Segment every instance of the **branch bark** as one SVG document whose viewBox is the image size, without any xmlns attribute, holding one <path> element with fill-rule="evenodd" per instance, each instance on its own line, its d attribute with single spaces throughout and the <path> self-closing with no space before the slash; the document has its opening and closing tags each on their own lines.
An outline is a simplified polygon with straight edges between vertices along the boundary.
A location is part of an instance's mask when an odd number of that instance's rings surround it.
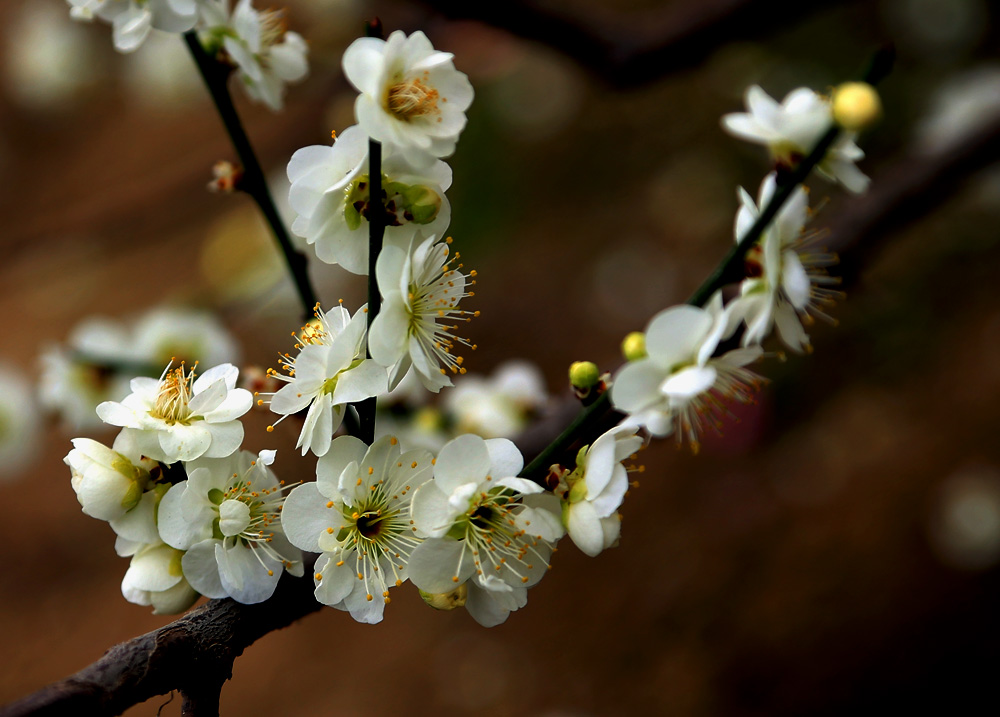
<svg viewBox="0 0 1000 717">
<path fill-rule="evenodd" d="M 234 661 L 249 646 L 268 633 L 285 627 L 323 606 L 314 599 L 312 579 L 285 575 L 271 599 L 258 605 L 244 605 L 229 599 L 211 601 L 163 627 L 112 647 L 97 661 L 75 674 L 0 709 L 0 717 L 19 717 L 23 715 L 66 716 L 90 715 L 94 717 L 120 714 L 131 706 L 157 695 L 179 690 L 184 697 L 182 715 L 217 715 L 221 686 L 230 678 Z"/>
</svg>

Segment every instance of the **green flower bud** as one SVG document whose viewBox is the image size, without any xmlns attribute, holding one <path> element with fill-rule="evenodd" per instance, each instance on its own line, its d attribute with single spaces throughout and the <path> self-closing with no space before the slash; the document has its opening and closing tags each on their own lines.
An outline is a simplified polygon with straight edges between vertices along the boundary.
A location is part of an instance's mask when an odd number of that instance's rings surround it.
<svg viewBox="0 0 1000 717">
<path fill-rule="evenodd" d="M 436 219 L 442 204 L 442 198 L 438 193 L 423 185 L 416 185 L 410 186 L 402 185 L 405 187 L 400 194 L 404 218 L 416 224 L 428 224 Z"/>
<path fill-rule="evenodd" d="M 582 389 L 589 389 L 596 385 L 600 379 L 600 371 L 595 363 L 588 361 L 579 361 L 572 363 L 569 369 L 569 377 L 571 385 L 575 388 Z"/>
<path fill-rule="evenodd" d="M 626 336 L 622 342 L 621 347 L 624 358 L 628 361 L 635 361 L 646 357 L 645 336 L 643 332 L 632 332 Z"/>
<path fill-rule="evenodd" d="M 465 605 L 467 600 L 468 592 L 468 588 L 467 583 L 463 583 L 455 589 L 446 593 L 430 593 L 420 590 L 419 594 L 426 604 L 438 610 L 452 610 Z"/>
</svg>

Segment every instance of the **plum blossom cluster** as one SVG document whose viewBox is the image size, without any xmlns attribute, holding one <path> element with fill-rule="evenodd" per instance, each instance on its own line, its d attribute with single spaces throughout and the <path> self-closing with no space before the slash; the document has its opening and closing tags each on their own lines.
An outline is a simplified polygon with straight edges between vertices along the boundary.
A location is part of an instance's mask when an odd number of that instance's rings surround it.
<svg viewBox="0 0 1000 717">
<path fill-rule="evenodd" d="M 208 52 L 234 69 L 247 95 L 277 111 L 283 108 L 285 85 L 304 79 L 308 73 L 308 48 L 302 36 L 295 32 L 289 31 L 282 11 L 255 9 L 248 0 L 207 0 L 69 0 L 71 18 L 88 22 L 96 17 L 111 24 L 115 49 L 127 54 L 138 49 L 153 31 L 177 34 L 193 32 Z"/>
<path fill-rule="evenodd" d="M 697 450 L 705 430 L 721 430 L 734 402 L 751 403 L 763 379 L 749 367 L 769 354 L 764 347 L 773 332 L 784 347 L 799 354 L 812 350 L 807 328 L 840 298 L 819 233 L 808 230 L 808 192 L 788 179 L 803 162 L 857 193 L 869 182 L 853 163 L 864 156 L 854 141 L 866 105 L 865 88 L 852 89 L 849 123 L 841 121 L 836 103 L 803 87 L 778 104 L 755 86 L 746 93 L 748 111 L 722 118 L 730 133 L 768 147 L 775 165 L 755 196 L 740 188 L 734 234 L 744 264 L 736 286 L 663 311 L 622 343 L 626 362 L 613 376 L 584 361 L 573 365 L 570 383 L 589 411 L 610 404 L 625 416 L 619 424 L 576 449 L 575 460 L 539 466 L 547 452 L 528 465 L 512 439 L 546 402 L 544 383 L 531 365 L 509 364 L 489 378 L 467 376 L 463 351 L 477 349 L 463 329 L 479 312 L 464 307 L 478 280 L 446 234 L 453 210 L 446 194 L 454 178 L 446 160 L 456 149 L 473 95 L 470 81 L 424 34 L 394 32 L 386 39 L 363 37 L 346 48 L 342 69 L 357 93 L 354 125 L 333 134 L 333 144 L 300 148 L 287 163 L 293 232 L 312 246 L 319 261 L 368 278 L 370 303 L 355 309 L 317 303 L 254 395 L 237 385 L 238 369 L 224 360 L 202 373 L 194 362 L 172 358 L 158 378 L 132 378 L 128 395 L 95 406 L 101 422 L 122 428 L 111 447 L 79 437 L 66 459 L 83 512 L 112 525 L 118 554 L 132 558 L 122 589 L 127 599 L 166 612 L 183 610 L 200 595 L 257 604 L 271 597 L 282 574 L 304 575 L 303 551 L 319 555 L 311 569 L 316 600 L 367 624 L 381 621 L 395 589 L 410 579 L 428 605 L 438 609 L 464 608 L 482 626 L 498 625 L 527 603 L 527 592 L 549 571 L 560 540 L 566 536 L 589 557 L 619 544 L 623 506 L 648 437 L 674 436 Z M 118 49 L 131 49 L 149 27 L 196 32 L 209 55 L 234 67 L 250 95 L 278 110 L 284 85 L 306 74 L 304 40 L 285 29 L 280 11 L 259 12 L 244 0 L 231 9 L 227 0 L 70 0 L 76 16 L 97 15 L 112 22 Z M 287 486 L 273 472 L 275 451 L 245 451 L 243 417 L 254 403 L 278 416 L 266 431 L 294 426 L 301 455 L 315 462 L 315 480 Z M 137 361 L 167 360 L 106 326 L 91 328 L 77 350 L 97 361 L 116 345 Z M 837 122 L 843 127 L 822 157 L 812 155 Z"/>
<path fill-rule="evenodd" d="M 87 438 L 77 438 L 65 460 L 71 471 L 72 485 L 85 514 L 108 522 L 116 535 L 115 552 L 131 559 L 121 587 L 128 601 L 153 607 L 157 613 L 179 612 L 190 606 L 200 594 L 211 598 L 230 597 L 245 603 L 258 603 L 270 597 L 282 572 L 303 575 L 302 553 L 286 540 L 280 521 L 286 486 L 271 471 L 275 451 L 262 451 L 256 456 L 240 448 L 245 433 L 240 419 L 253 405 L 250 391 L 236 387 L 238 368 L 223 363 L 197 375 L 196 368 L 170 363 L 158 379 L 139 377 L 130 382 L 132 392 L 120 402 L 106 401 L 96 408 L 102 421 L 122 428 L 111 447 Z"/>
</svg>

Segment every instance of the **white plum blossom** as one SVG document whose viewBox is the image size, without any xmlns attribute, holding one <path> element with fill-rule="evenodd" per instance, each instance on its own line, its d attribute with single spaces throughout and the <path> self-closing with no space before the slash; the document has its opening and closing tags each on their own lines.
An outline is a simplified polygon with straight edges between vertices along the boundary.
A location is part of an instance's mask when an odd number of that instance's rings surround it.
<svg viewBox="0 0 1000 717">
<path fill-rule="evenodd" d="M 808 194 L 800 185 L 792 194 L 747 255 L 747 278 L 741 283 L 740 296 L 731 303 L 732 320 L 745 320 L 747 327 L 741 340 L 744 346 L 760 344 L 776 326 L 778 335 L 788 348 L 799 353 L 810 349 L 809 338 L 802 325 L 802 320 L 811 320 L 813 315 L 827 316 L 822 310 L 831 305 L 841 293 L 828 287 L 838 282 L 827 274 L 824 268 L 836 262 L 835 255 L 811 250 L 812 238 L 802 233 L 808 218 Z M 759 215 L 758 205 L 742 187 L 739 194 L 742 204 L 736 218 L 735 233 L 737 244 L 746 233 Z M 767 206 L 776 191 L 776 176 L 771 172 L 760 187 L 759 207 Z"/>
<path fill-rule="evenodd" d="M 239 80 L 250 97 L 267 105 L 274 111 L 282 110 L 285 84 L 302 80 L 308 73 L 306 41 L 297 33 L 287 30 L 283 12 L 279 10 L 256 11 L 249 0 L 239 0 L 230 15 L 228 8 L 229 0 L 203 0 L 202 19 L 202 40 L 212 52 L 222 48 L 238 70 Z"/>
<path fill-rule="evenodd" d="M 198 594 L 185 578 L 182 568 L 183 553 L 158 540 L 154 543 L 138 545 L 133 552 L 119 553 L 125 557 L 131 556 L 130 565 L 123 579 L 121 588 L 124 597 L 131 603 L 154 607 L 153 614 L 173 614 L 183 612 L 197 600 Z"/>
<path fill-rule="evenodd" d="M 563 495 L 562 520 L 569 536 L 581 551 L 592 557 L 617 543 L 621 519 L 618 511 L 629 485 L 626 467 L 622 463 L 639 449 L 644 441 L 636 434 L 637 426 L 618 426 L 601 435 L 589 448 L 585 447 L 578 453 L 576 469 L 560 478 L 560 491 Z"/>
<path fill-rule="evenodd" d="M 120 323 L 101 317 L 93 317 L 83 321 L 72 330 L 64 347 L 55 345 L 47 347 L 40 356 L 41 374 L 38 386 L 39 400 L 45 409 L 57 413 L 65 424 L 74 431 L 92 430 L 103 425 L 95 410 L 102 401 L 121 400 L 129 393 L 129 378 L 118 373 L 113 367 L 125 364 L 132 365 L 138 360 L 133 348 L 129 332 Z"/>
<path fill-rule="evenodd" d="M 340 133 L 332 146 L 314 145 L 297 150 L 286 167 L 290 183 L 289 204 L 297 214 L 291 230 L 314 247 L 318 258 L 326 263 L 339 264 L 346 270 L 356 274 L 368 274 L 368 223 L 370 196 L 368 138 L 363 129 L 355 124 Z M 427 234 L 442 235 L 449 223 L 452 210 L 444 192 L 451 186 L 452 172 L 446 163 L 436 160 L 421 168 L 409 163 L 403 155 L 386 147 L 383 152 L 381 167 L 384 208 L 386 212 L 385 245 L 407 249 L 418 229 Z"/>
<path fill-rule="evenodd" d="M 385 436 L 375 441 L 370 448 L 353 436 L 340 436 L 333 441 L 329 451 L 317 463 L 317 482 L 302 484 L 289 494 L 281 517 L 290 541 L 304 550 L 322 553 L 314 567 L 315 597 L 319 602 L 347 611 L 359 622 L 376 623 L 382 620 L 385 605 L 390 602 L 389 589 L 407 580 L 409 555 L 420 542 L 410 518 L 412 492 L 431 478 L 433 455 L 423 449 L 402 452 L 396 437 Z"/>
<path fill-rule="evenodd" d="M 699 448 L 698 434 L 707 424 L 718 429 L 717 414 L 722 410 L 718 397 L 749 403 L 760 379 L 744 366 L 760 357 L 762 352 L 759 346 L 737 349 L 713 359 L 720 340 L 731 332 L 731 311 L 722 309 L 721 294 L 715 293 L 707 309 L 686 305 L 672 307 L 656 315 L 646 329 L 646 357 L 626 364 L 615 377 L 611 391 L 611 401 L 615 408 L 627 414 L 624 425 L 643 426 L 651 435 L 662 437 L 676 431 L 678 442 L 686 438 L 694 450 Z"/>
<path fill-rule="evenodd" d="M 417 489 L 413 497 L 412 513 L 415 526 L 427 539 L 413 551 L 410 561 L 410 579 L 424 592 L 434 594 L 448 593 L 470 580 L 466 607 L 477 621 L 488 626 L 502 623 L 509 612 L 523 605 L 526 598 L 523 591 L 537 583 L 547 571 L 554 545 L 564 533 L 559 516 L 559 501 L 554 495 L 542 493 L 540 485 L 516 476 L 523 466 L 523 459 L 514 444 L 504 438 L 487 440 L 468 434 L 454 439 L 443 447 L 435 462 L 434 479 Z"/>
<path fill-rule="evenodd" d="M 729 113 L 722 118 L 723 127 L 732 135 L 751 142 L 767 146 L 774 160 L 781 166 L 792 167 L 809 154 L 833 123 L 833 118 L 830 100 L 805 87 L 791 91 L 780 105 L 757 85 L 747 88 L 745 101 L 748 113 Z M 843 131 L 817 166 L 819 173 L 831 180 L 838 182 L 851 192 L 861 193 L 867 190 L 870 179 L 855 167 L 855 162 L 864 158 L 864 152 L 854 143 L 855 133 Z"/>
<path fill-rule="evenodd" d="M 543 407 L 548 399 L 544 378 L 537 366 L 522 360 L 511 360 L 497 367 L 489 378 L 470 374 L 457 381 L 455 388 L 445 396 L 445 408 L 455 425 L 456 433 L 473 433 L 485 438 L 513 438 L 526 427 L 532 415 Z"/>
<path fill-rule="evenodd" d="M 132 393 L 120 402 L 108 401 L 99 405 L 97 411 L 102 420 L 132 433 L 132 438 L 143 455 L 168 464 L 202 457 L 213 458 L 225 457 L 236 451 L 243 439 L 244 431 L 239 418 L 251 409 L 253 397 L 246 389 L 235 388 L 239 370 L 228 363 L 210 368 L 195 380 L 195 369 L 186 370 L 184 365 L 174 368 L 168 365 L 160 379 L 141 377 L 131 380 Z"/>
<path fill-rule="evenodd" d="M 469 321 L 480 313 L 457 308 L 460 300 L 475 293 L 466 289 L 475 282 L 476 271 L 472 270 L 467 276 L 461 271 L 462 265 L 453 268 L 451 264 L 461 256 L 457 253 L 449 260 L 448 242 L 438 242 L 433 236 L 423 241 L 412 253 L 393 247 L 384 247 L 378 258 L 377 267 L 378 286 L 384 298 L 381 310 L 373 322 L 369 339 L 372 357 L 385 367 L 395 367 L 393 374 L 401 378 L 412 365 L 425 388 L 434 392 L 452 384 L 447 371 L 464 374 L 463 357 L 453 354 L 457 344 L 473 348 L 469 341 L 453 333 L 461 322 Z"/>
<path fill-rule="evenodd" d="M 153 484 L 153 474 L 159 475 L 159 467 L 156 462 L 141 456 L 134 443 L 133 434 L 121 432 L 111 448 L 89 438 L 77 438 L 72 441 L 74 447 L 63 460 L 71 468 L 71 484 L 84 513 L 99 520 L 112 521 L 118 520 L 138 505 L 143 495 Z"/>
<path fill-rule="evenodd" d="M 14 475 L 30 464 L 37 456 L 37 451 L 40 434 L 40 416 L 31 392 L 27 378 L 14 368 L 0 361 L 0 478 Z"/>
<path fill-rule="evenodd" d="M 167 307 L 150 310 L 136 320 L 132 334 L 132 351 L 137 359 L 158 367 L 171 360 L 192 365 L 196 362 L 212 366 L 224 363 L 233 363 L 239 360 L 240 351 L 237 342 L 216 316 L 209 312 L 182 308 Z"/>
<path fill-rule="evenodd" d="M 343 69 L 348 79 L 360 93 L 354 106 L 357 119 L 365 133 L 374 139 L 398 149 L 413 164 L 428 164 L 436 157 L 444 157 L 453 154 L 459 135 L 466 125 L 465 112 L 473 98 L 473 90 L 467 76 L 454 68 L 452 54 L 436 51 L 423 33 L 418 31 L 407 37 L 402 31 L 395 31 L 385 40 L 368 37 L 356 39 L 347 49 L 343 58 Z"/>
<path fill-rule="evenodd" d="M 200 593 L 210 598 L 231 597 L 241 603 L 252 604 L 264 601 L 272 595 L 283 570 L 297 576 L 304 574 L 300 551 L 289 543 L 282 528 L 281 514 L 284 488 L 269 467 L 274 457 L 274 451 L 261 451 L 258 457 L 247 451 L 240 451 L 230 456 L 219 459 L 203 458 L 184 464 L 189 478 L 172 486 L 160 502 L 157 521 L 160 536 L 168 545 L 184 552 L 181 562 L 185 578 Z"/>
<path fill-rule="evenodd" d="M 112 24 L 114 46 L 120 52 L 127 53 L 136 50 L 145 40 L 152 29 L 176 33 L 187 32 L 194 27 L 198 19 L 199 5 L 205 0 L 67 0 L 71 7 L 70 14 L 74 19 L 89 21 L 95 16 Z"/>
<path fill-rule="evenodd" d="M 316 319 L 301 329 L 296 347 L 300 352 L 293 358 L 286 355 L 280 359 L 285 375 L 269 369 L 269 375 L 287 383 L 270 397 L 270 409 L 284 418 L 308 408 L 296 447 L 302 449 L 302 455 L 309 451 L 322 457 L 329 449 L 333 434 L 340 426 L 347 405 L 386 392 L 388 381 L 386 369 L 371 359 L 366 359 L 366 333 L 367 309 L 363 307 L 352 316 L 341 305 L 325 313 L 317 305 Z"/>
</svg>

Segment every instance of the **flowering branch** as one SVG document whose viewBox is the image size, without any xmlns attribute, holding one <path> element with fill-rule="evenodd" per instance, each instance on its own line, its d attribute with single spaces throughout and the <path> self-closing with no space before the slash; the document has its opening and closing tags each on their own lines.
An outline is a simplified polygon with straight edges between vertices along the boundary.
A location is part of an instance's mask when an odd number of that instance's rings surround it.
<svg viewBox="0 0 1000 717">
<path fill-rule="evenodd" d="M 306 257 L 295 249 L 272 198 L 262 169 L 233 104 L 228 88 L 229 68 L 208 55 L 202 46 L 195 31 L 184 32 L 184 39 L 205 83 L 242 165 L 244 173 L 238 187 L 254 199 L 269 225 L 282 252 L 302 303 L 305 320 L 309 319 L 318 300 L 308 275 Z"/>
<path fill-rule="evenodd" d="M 194 679 L 210 651 L 225 650 L 225 671 L 231 670 L 233 660 L 259 637 L 288 625 L 322 607 L 314 599 L 310 579 L 283 578 L 271 600 L 259 605 L 244 605 L 228 599 L 215 600 L 154 631 L 111 648 L 101 659 L 70 677 L 50 685 L 0 709 L 0 717 L 19 717 L 30 715 L 118 714 L 132 705 L 188 684 Z M 945 202 L 963 186 L 959 180 L 992 163 L 1000 153 L 1000 119 L 984 126 L 959 144 L 924 156 L 910 156 L 876 174 L 873 191 L 840 214 L 831 234 L 831 243 L 841 249 L 890 224 L 898 230 L 903 222 L 915 222 Z M 547 441 L 557 428 L 550 424 L 551 430 L 528 429 L 518 443 L 524 452 Z"/>
<path fill-rule="evenodd" d="M 834 123 L 824 133 L 806 157 L 789 172 L 779 172 L 776 192 L 748 230 L 686 302 L 693 306 L 703 307 L 714 293 L 726 285 L 742 280 L 745 275 L 744 259 L 747 253 L 757 242 L 795 190 L 825 157 L 843 131 Z M 539 481 L 555 456 L 561 454 L 578 436 L 590 434 L 584 428 L 589 426 L 608 409 L 609 393 L 605 392 L 596 401 L 585 407 L 557 438 L 539 453 L 524 469 L 521 476 Z M 894 49 L 890 46 L 881 49 L 873 55 L 863 76 L 864 82 L 875 85 L 888 74 L 894 59 Z"/>
</svg>

